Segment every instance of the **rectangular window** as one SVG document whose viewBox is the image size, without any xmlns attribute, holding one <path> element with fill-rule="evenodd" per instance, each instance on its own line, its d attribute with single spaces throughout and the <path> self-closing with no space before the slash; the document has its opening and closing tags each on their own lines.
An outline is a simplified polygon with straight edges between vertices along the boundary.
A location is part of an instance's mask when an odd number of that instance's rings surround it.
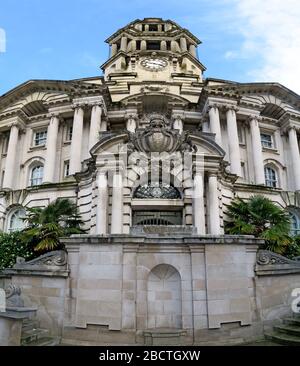
<svg viewBox="0 0 300 366">
<path fill-rule="evenodd" d="M 74 124 L 70 123 L 67 125 L 66 132 L 66 136 L 65 140 L 68 142 L 72 140 L 73 129 L 73 125 Z"/>
<path fill-rule="evenodd" d="M 245 179 L 246 179 L 246 171 L 245 162 L 241 162 L 241 170 L 242 178 Z"/>
<path fill-rule="evenodd" d="M 160 50 L 160 41 L 147 41 L 147 50 Z"/>
<path fill-rule="evenodd" d="M 243 128 L 240 126 L 238 126 L 238 136 L 239 142 L 240 144 L 244 144 L 245 143 L 244 134 L 244 128 Z"/>
<path fill-rule="evenodd" d="M 2 148 L 2 154 L 6 154 L 8 149 L 9 135 L 7 132 L 3 137 Z"/>
<path fill-rule="evenodd" d="M 70 164 L 69 160 L 68 160 L 64 162 L 64 177 L 68 177 L 69 175 Z"/>
<path fill-rule="evenodd" d="M 1 180 L 1 187 L 3 187 L 4 178 L 5 172 L 5 170 L 2 171 Z"/>
<path fill-rule="evenodd" d="M 261 141 L 262 147 L 269 148 L 273 148 L 273 142 L 272 135 L 263 133 L 261 135 Z"/>
<path fill-rule="evenodd" d="M 158 31 L 158 25 L 156 24 L 149 24 L 149 31 Z"/>
<path fill-rule="evenodd" d="M 42 130 L 44 131 L 39 131 L 35 132 L 34 137 L 34 146 L 41 146 L 46 144 L 47 136 L 47 130 Z"/>
<path fill-rule="evenodd" d="M 277 186 L 277 176 L 275 170 L 270 167 L 265 167 L 264 171 L 265 173 L 265 182 L 266 186 L 274 188 L 278 187 Z"/>
</svg>

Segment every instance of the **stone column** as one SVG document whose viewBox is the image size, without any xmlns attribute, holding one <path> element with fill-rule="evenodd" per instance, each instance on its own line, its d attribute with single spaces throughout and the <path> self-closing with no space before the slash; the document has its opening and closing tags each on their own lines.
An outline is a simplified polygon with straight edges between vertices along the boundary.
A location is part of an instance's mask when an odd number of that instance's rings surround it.
<svg viewBox="0 0 300 366">
<path fill-rule="evenodd" d="M 130 114 L 126 116 L 126 129 L 130 132 L 134 134 L 137 126 L 136 119 L 137 121 L 137 115 L 133 114 Z"/>
<path fill-rule="evenodd" d="M 296 129 L 294 128 L 290 128 L 288 132 L 291 155 L 294 180 L 294 184 L 295 190 L 300 190 L 300 162 L 299 147 Z"/>
<path fill-rule="evenodd" d="M 102 110 L 101 106 L 102 105 L 96 104 L 92 106 L 91 118 L 89 136 L 89 151 L 99 140 L 99 135 L 101 123 L 101 118 Z"/>
<path fill-rule="evenodd" d="M 167 49 L 167 45 L 166 41 L 162 40 L 164 41 L 161 41 L 160 46 L 160 48 L 162 51 L 166 51 Z"/>
<path fill-rule="evenodd" d="M 183 130 L 183 125 L 182 116 L 178 115 L 174 117 L 173 128 L 174 129 L 180 130 L 179 131 L 181 134 Z"/>
<path fill-rule="evenodd" d="M 101 121 L 100 128 L 100 132 L 108 131 L 107 130 L 107 121 L 106 119 L 102 119 Z"/>
<path fill-rule="evenodd" d="M 58 136 L 59 122 L 59 116 L 55 114 L 52 114 L 49 125 L 48 124 L 47 137 L 47 149 L 46 153 L 45 162 L 43 182 L 46 183 L 54 183 L 55 179 L 56 157 L 57 140 Z"/>
<path fill-rule="evenodd" d="M 112 58 L 115 54 L 116 56 L 117 50 L 117 44 L 113 43 L 111 46 L 111 56 Z"/>
<path fill-rule="evenodd" d="M 132 40 L 131 43 L 131 52 L 135 52 L 136 50 L 136 40 Z"/>
<path fill-rule="evenodd" d="M 209 106 L 209 111 L 210 129 L 211 133 L 214 133 L 215 135 L 215 141 L 218 145 L 222 146 L 221 131 L 220 122 L 219 111 L 218 107 L 215 105 L 211 106 Z"/>
<path fill-rule="evenodd" d="M 18 170 L 16 166 L 16 156 L 18 144 L 19 128 L 18 124 L 14 123 L 11 127 L 6 158 L 5 171 L 3 183 L 3 188 L 13 189 L 14 176 L 14 172 Z"/>
<path fill-rule="evenodd" d="M 265 184 L 264 169 L 263 158 L 261 140 L 259 124 L 258 122 L 259 118 L 258 116 L 250 116 L 250 127 L 252 144 L 253 166 L 254 164 L 255 183 L 258 184 Z"/>
<path fill-rule="evenodd" d="M 227 125 L 228 139 L 229 149 L 230 165 L 230 169 L 231 173 L 241 176 L 241 166 L 240 151 L 238 134 L 236 116 L 236 110 L 234 106 L 228 106 L 226 111 Z"/>
<path fill-rule="evenodd" d="M 191 44 L 189 47 L 189 51 L 192 56 L 196 58 L 197 58 L 196 48 L 195 45 Z"/>
<path fill-rule="evenodd" d="M 111 226 L 111 234 L 122 234 L 123 228 L 123 187 L 122 174 L 120 173 L 115 172 L 113 177 L 112 202 Z"/>
<path fill-rule="evenodd" d="M 187 50 L 187 41 L 185 37 L 181 37 L 180 40 L 180 47 L 182 52 L 186 52 Z"/>
<path fill-rule="evenodd" d="M 127 50 L 127 38 L 126 36 L 122 36 L 121 41 L 120 50 L 126 52 Z"/>
<path fill-rule="evenodd" d="M 96 223 L 96 234 L 99 235 L 107 234 L 107 230 L 108 214 L 107 210 L 108 206 L 108 190 L 107 173 L 105 172 L 101 172 L 98 177 L 98 195 L 97 202 Z"/>
<path fill-rule="evenodd" d="M 141 50 L 142 51 L 147 49 L 147 45 L 146 40 L 141 40 L 140 48 Z"/>
<path fill-rule="evenodd" d="M 172 52 L 176 52 L 180 51 L 179 47 L 179 43 L 178 45 L 177 41 L 172 40 L 171 43 L 171 50 Z"/>
<path fill-rule="evenodd" d="M 221 230 L 220 229 L 220 217 L 219 208 L 218 187 L 218 182 L 216 174 L 211 173 L 209 176 L 208 183 L 209 203 L 208 201 L 209 207 L 209 220 L 210 234 L 213 235 L 220 235 Z"/>
<path fill-rule="evenodd" d="M 195 174 L 194 179 L 193 203 L 193 207 L 194 225 L 196 227 L 198 235 L 204 235 L 205 233 L 205 221 L 204 200 L 204 179 L 203 172 L 198 172 L 198 170 Z"/>
<path fill-rule="evenodd" d="M 70 157 L 70 175 L 75 174 L 75 173 L 80 171 L 81 169 L 81 161 L 82 139 L 83 131 L 84 111 L 83 106 L 76 106 L 74 111 L 73 128 Z"/>
</svg>

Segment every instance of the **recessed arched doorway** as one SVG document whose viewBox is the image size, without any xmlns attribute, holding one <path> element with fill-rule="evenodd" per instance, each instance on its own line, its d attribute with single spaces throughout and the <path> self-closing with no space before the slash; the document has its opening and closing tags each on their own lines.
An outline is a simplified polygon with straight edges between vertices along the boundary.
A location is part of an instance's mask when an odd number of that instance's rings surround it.
<svg viewBox="0 0 300 366">
<path fill-rule="evenodd" d="M 173 266 L 166 264 L 160 264 L 152 269 L 148 278 L 147 298 L 148 312 L 148 328 L 173 328 L 180 329 L 182 326 L 182 303 L 181 280 L 180 274 Z"/>
</svg>

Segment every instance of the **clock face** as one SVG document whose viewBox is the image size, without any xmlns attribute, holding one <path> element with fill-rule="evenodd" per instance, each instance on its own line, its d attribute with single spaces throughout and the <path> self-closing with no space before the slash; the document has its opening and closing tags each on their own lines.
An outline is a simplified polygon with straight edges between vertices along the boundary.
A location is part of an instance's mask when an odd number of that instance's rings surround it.
<svg viewBox="0 0 300 366">
<path fill-rule="evenodd" d="M 159 71 L 164 69 L 167 65 L 167 60 L 162 58 L 156 58 L 150 57 L 152 58 L 146 58 L 141 61 L 141 65 L 146 69 L 152 71 Z"/>
</svg>

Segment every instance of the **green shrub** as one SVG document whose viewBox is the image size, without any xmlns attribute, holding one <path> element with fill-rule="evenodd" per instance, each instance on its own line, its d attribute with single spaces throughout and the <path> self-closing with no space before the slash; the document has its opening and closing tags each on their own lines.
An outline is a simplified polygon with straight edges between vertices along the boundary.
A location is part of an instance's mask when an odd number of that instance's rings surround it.
<svg viewBox="0 0 300 366">
<path fill-rule="evenodd" d="M 23 257 L 28 261 L 36 256 L 31 248 L 25 243 L 21 239 L 21 232 L 13 232 L 11 233 L 0 233 L 0 269 L 8 268 L 13 266 L 16 262 L 16 257 Z"/>
</svg>

